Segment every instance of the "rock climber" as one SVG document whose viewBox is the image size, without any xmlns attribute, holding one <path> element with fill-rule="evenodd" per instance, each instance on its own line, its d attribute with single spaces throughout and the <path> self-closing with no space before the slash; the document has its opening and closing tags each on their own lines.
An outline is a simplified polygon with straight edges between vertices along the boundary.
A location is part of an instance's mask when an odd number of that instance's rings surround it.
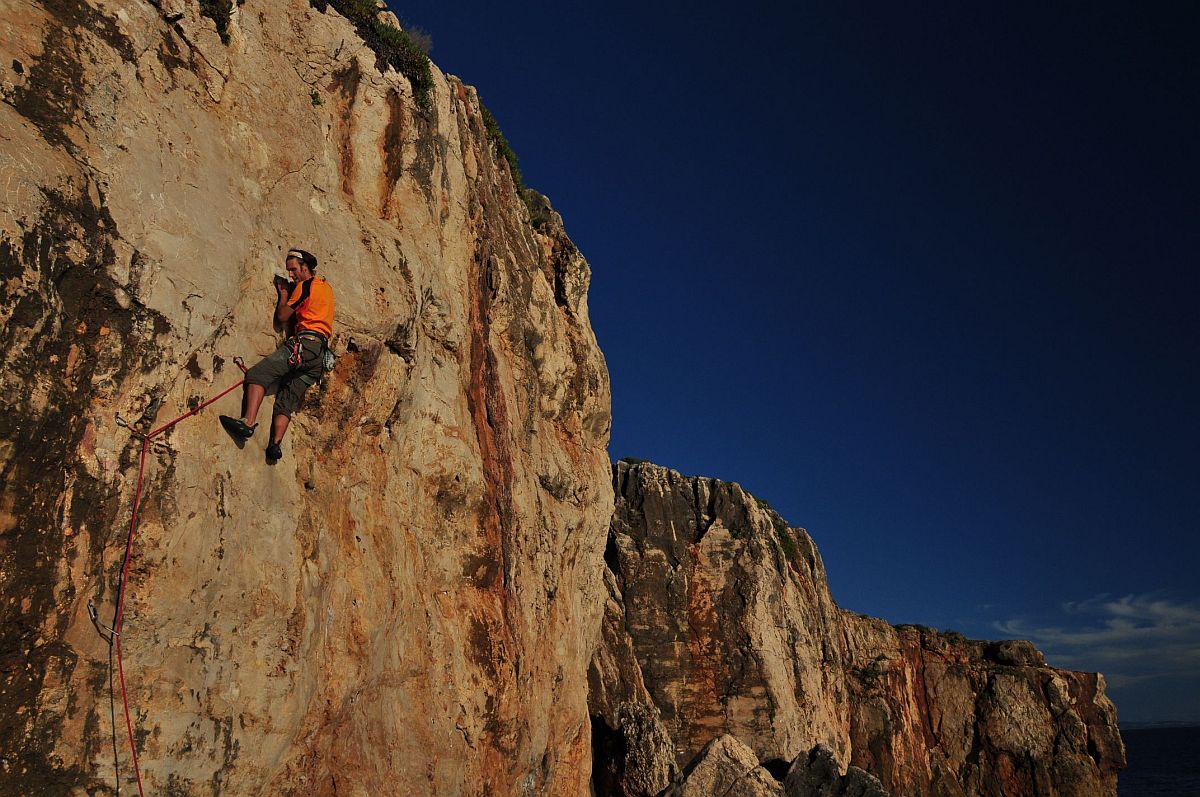
<svg viewBox="0 0 1200 797">
<path fill-rule="evenodd" d="M 266 457 L 272 462 L 282 458 L 280 444 L 289 425 L 291 414 L 300 406 L 305 390 L 320 379 L 331 333 L 334 311 L 334 294 L 326 279 L 314 276 L 318 261 L 311 253 L 298 248 L 287 251 L 285 266 L 289 279 L 276 275 L 273 281 L 278 295 L 274 317 L 275 323 L 291 330 L 291 334 L 277 350 L 246 371 L 241 418 L 220 415 L 220 421 L 229 434 L 239 441 L 249 440 L 256 431 L 258 411 L 268 389 L 277 387 Z"/>
</svg>

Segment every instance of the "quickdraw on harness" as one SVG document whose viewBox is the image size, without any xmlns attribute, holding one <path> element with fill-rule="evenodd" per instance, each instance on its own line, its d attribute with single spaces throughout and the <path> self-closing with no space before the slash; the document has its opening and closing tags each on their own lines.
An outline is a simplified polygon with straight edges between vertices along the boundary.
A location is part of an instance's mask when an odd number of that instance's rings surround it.
<svg viewBox="0 0 1200 797">
<path fill-rule="evenodd" d="M 290 338 L 288 344 L 290 351 L 290 355 L 288 359 L 288 364 L 294 368 L 298 368 L 303 365 L 303 355 L 302 338 L 308 338 L 316 341 L 321 344 L 322 350 L 322 357 L 328 346 L 325 338 L 318 333 L 306 330 L 299 333 Z"/>
<path fill-rule="evenodd" d="M 299 335 L 291 338 L 289 343 L 290 349 L 290 355 L 288 359 L 288 364 L 294 367 L 300 367 L 303 363 L 303 354 L 302 343 Z"/>
<path fill-rule="evenodd" d="M 118 794 L 120 794 L 120 779 L 116 756 L 115 700 L 111 687 L 111 675 L 112 655 L 114 649 L 119 678 L 132 762 L 139 795 L 144 795 L 123 667 L 121 635 L 130 564 L 142 495 L 146 457 L 152 440 L 244 384 L 244 378 L 218 394 L 206 400 L 182 415 L 146 433 L 141 432 L 118 414 L 116 423 L 129 429 L 133 435 L 141 440 L 138 476 L 130 522 L 120 574 L 117 601 L 111 626 L 105 626 L 101 623 L 93 602 L 88 602 L 88 613 L 97 630 L 110 646 L 110 706 L 114 721 L 113 741 L 115 774 Z M 234 357 L 233 362 L 245 373 L 247 369 L 241 357 Z"/>
</svg>

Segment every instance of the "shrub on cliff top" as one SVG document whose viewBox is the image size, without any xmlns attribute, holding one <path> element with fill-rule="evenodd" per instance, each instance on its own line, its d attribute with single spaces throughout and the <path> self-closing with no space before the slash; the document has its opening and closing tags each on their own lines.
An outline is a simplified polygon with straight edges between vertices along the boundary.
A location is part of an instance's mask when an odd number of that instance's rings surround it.
<svg viewBox="0 0 1200 797">
<path fill-rule="evenodd" d="M 406 77 L 412 84 L 416 103 L 420 109 L 427 111 L 431 109 L 431 93 L 433 85 L 432 68 L 428 57 L 421 45 L 406 32 L 379 19 L 380 6 L 376 0 L 313 0 L 311 4 L 323 13 L 328 4 L 353 23 L 359 35 L 384 63 Z"/>
<path fill-rule="evenodd" d="M 548 213 L 538 205 L 545 198 L 539 199 L 539 195 L 529 189 L 525 186 L 517 155 L 507 140 L 494 117 L 486 106 L 481 101 L 480 106 L 486 134 L 498 154 L 507 161 L 518 197 L 522 200 L 529 212 L 530 220 L 535 229 L 541 228 L 549 218 Z"/>
<path fill-rule="evenodd" d="M 496 120 L 488 108 L 481 101 L 480 106 L 486 134 L 500 156 L 504 158 L 508 163 L 513 180 L 519 194 L 523 196 L 524 192 L 524 183 L 517 156 L 501 130 Z"/>
</svg>

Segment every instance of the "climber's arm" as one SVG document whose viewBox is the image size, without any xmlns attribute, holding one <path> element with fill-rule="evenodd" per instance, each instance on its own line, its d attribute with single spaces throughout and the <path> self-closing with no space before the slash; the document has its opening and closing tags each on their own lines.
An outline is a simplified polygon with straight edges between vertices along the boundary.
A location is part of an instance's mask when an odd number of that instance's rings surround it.
<svg viewBox="0 0 1200 797">
<path fill-rule="evenodd" d="M 289 305 L 289 298 L 294 286 L 285 279 L 277 276 L 275 279 L 275 285 L 277 292 L 277 303 L 274 316 L 275 322 L 281 325 L 285 324 L 291 318 L 295 311 L 293 306 Z"/>
<path fill-rule="evenodd" d="M 277 304 L 275 312 L 275 319 L 278 324 L 285 324 L 291 317 L 295 311 L 288 303 L 288 294 L 282 289 L 279 291 Z"/>
</svg>

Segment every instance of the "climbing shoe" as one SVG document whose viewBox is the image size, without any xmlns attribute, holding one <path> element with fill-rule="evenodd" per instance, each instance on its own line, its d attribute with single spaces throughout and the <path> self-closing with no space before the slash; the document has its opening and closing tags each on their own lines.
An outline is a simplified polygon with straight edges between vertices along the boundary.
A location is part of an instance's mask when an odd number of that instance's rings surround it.
<svg viewBox="0 0 1200 797">
<path fill-rule="evenodd" d="M 242 441 L 250 439 L 253 435 L 257 425 L 252 427 L 247 425 L 242 419 L 234 418 L 224 415 L 220 415 L 219 418 L 222 425 L 228 433 L 236 439 Z"/>
<path fill-rule="evenodd" d="M 278 442 L 271 442 L 266 449 L 266 457 L 268 461 L 278 461 L 282 456 L 281 448 Z"/>
</svg>

